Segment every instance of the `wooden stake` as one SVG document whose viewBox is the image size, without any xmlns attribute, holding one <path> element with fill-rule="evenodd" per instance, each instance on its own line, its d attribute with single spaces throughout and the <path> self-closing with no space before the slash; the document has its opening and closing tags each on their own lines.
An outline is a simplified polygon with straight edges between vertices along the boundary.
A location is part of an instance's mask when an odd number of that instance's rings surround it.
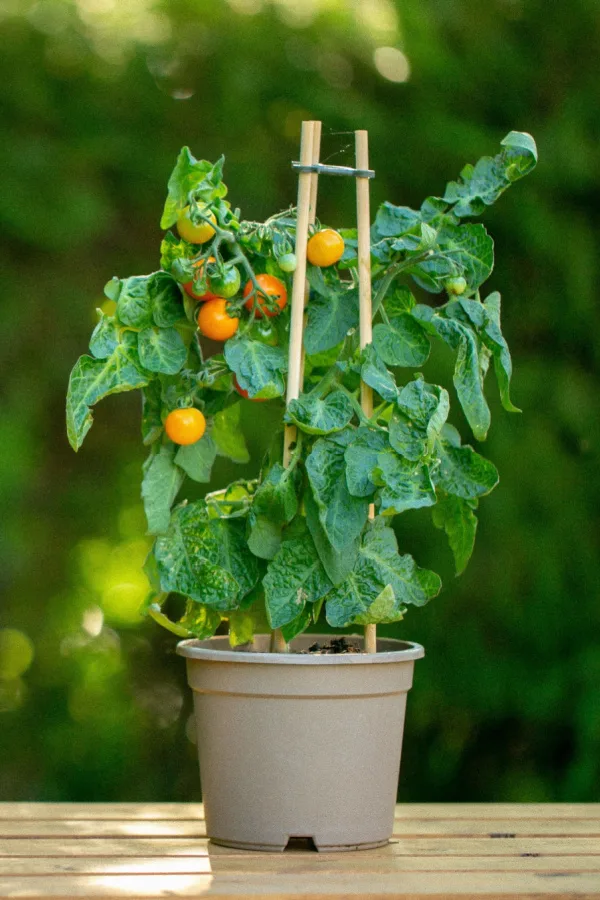
<svg viewBox="0 0 600 900">
<path fill-rule="evenodd" d="M 359 333 L 361 349 L 372 342 L 372 313 L 370 247 L 370 215 L 369 178 L 356 177 L 357 199 L 358 272 L 359 278 Z M 360 130 L 355 132 L 356 168 L 360 170 L 369 170 L 368 140 L 368 132 Z M 361 407 L 369 418 L 373 411 L 373 397 L 372 388 L 361 382 Z M 365 649 L 367 653 L 376 653 L 376 625 L 365 625 Z M 373 503 L 369 508 L 369 518 L 374 518 L 375 512 Z"/>
<path fill-rule="evenodd" d="M 316 218 L 317 195 L 318 185 L 318 173 L 311 173 L 311 185 L 309 215 L 309 225 L 313 225 Z M 322 123 L 316 120 L 313 124 L 312 163 L 317 165 L 320 160 L 320 151 Z M 300 387 L 302 390 L 304 378 L 304 372 L 305 350 L 303 344 L 302 353 L 300 379 Z M 304 308 L 307 305 L 310 291 L 307 281 L 305 287 Z M 306 316 L 304 316 L 303 331 L 306 321 Z"/>
<path fill-rule="evenodd" d="M 303 338 L 304 313 L 306 286 L 306 255 L 312 199 L 312 218 L 314 222 L 314 205 L 316 201 L 316 176 L 309 172 L 300 172 L 299 177 L 295 252 L 297 264 L 294 276 L 291 303 L 291 312 L 286 403 L 298 397 L 302 388 Z M 313 163 L 316 123 L 311 121 L 302 122 L 300 154 L 300 162 L 306 166 Z M 286 468 L 289 464 L 293 445 L 297 437 L 295 426 L 286 425 L 284 435 L 283 464 Z M 287 644 L 280 629 L 275 629 L 272 635 L 271 652 L 288 652 Z M 320 123 L 318 123 L 318 134 L 320 139 Z"/>
</svg>

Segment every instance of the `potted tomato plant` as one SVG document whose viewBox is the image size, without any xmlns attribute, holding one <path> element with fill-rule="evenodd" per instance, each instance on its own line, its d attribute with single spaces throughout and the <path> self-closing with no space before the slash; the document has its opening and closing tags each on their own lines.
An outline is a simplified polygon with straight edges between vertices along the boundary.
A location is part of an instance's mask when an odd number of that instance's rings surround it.
<svg viewBox="0 0 600 900">
<path fill-rule="evenodd" d="M 447 533 L 458 573 L 464 569 L 473 549 L 479 500 L 498 484 L 497 468 L 462 438 L 450 418 L 450 391 L 426 378 L 425 368 L 432 343 L 440 340 L 455 352 L 453 394 L 476 441 L 484 441 L 491 422 L 483 382 L 493 366 L 503 407 L 515 412 L 510 396 L 511 356 L 500 328 L 500 294 L 481 291 L 493 268 L 493 241 L 482 224 L 471 221 L 537 163 L 536 145 L 528 134 L 510 132 L 497 155 L 467 166 L 440 196 L 428 196 L 418 210 L 383 202 L 371 227 L 373 342 L 359 348 L 356 230 L 313 225 L 307 244 L 309 293 L 304 334 L 304 388 L 298 397 L 284 404 L 297 221 L 293 207 L 260 223 L 246 220 L 227 202 L 222 163 L 198 160 L 184 147 L 168 182 L 159 269 L 149 275 L 114 278 L 104 288 L 115 312 L 100 312 L 89 349 L 72 370 L 67 399 L 68 438 L 77 451 L 92 424 L 92 407 L 107 394 L 140 389 L 142 438 L 149 451 L 143 469 L 142 496 L 153 544 L 145 566 L 151 587 L 146 613 L 178 636 L 194 693 L 202 783 L 208 834 L 214 841 L 240 847 L 283 849 L 291 836 L 311 837 L 319 850 L 370 847 L 387 842 L 392 828 L 407 693 L 422 647 L 406 641 L 378 640 L 376 654 L 362 652 L 361 627 L 398 622 L 439 593 L 441 579 L 399 548 L 392 521 L 413 509 L 430 507 L 434 525 Z M 216 456 L 248 461 L 240 415 L 243 403 L 275 403 L 280 429 L 253 479 L 241 479 L 188 502 L 185 481 L 208 484 Z M 374 411 L 367 415 L 358 400 L 361 382 L 374 391 Z M 334 638 L 307 632 L 324 620 L 338 633 Z M 281 431 L 295 429 L 284 460 Z M 207 355 L 205 339 L 221 343 L 220 352 Z"/>
</svg>

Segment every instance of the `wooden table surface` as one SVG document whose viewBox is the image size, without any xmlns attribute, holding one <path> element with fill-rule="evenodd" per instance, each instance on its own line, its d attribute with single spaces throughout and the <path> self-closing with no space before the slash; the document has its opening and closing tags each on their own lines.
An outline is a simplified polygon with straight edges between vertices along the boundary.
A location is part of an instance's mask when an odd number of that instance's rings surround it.
<svg viewBox="0 0 600 900">
<path fill-rule="evenodd" d="M 370 851 L 319 854 L 305 849 L 289 849 L 283 853 L 264 853 L 225 849 L 209 843 L 206 838 L 201 804 L 52 804 L 0 803 L 0 898 L 149 898 L 153 897 L 268 898 L 327 900 L 362 897 L 409 898 L 429 897 L 494 898 L 600 898 L 600 804 L 543 805 L 523 804 L 405 804 L 397 807 L 393 840 L 387 847 Z"/>
</svg>

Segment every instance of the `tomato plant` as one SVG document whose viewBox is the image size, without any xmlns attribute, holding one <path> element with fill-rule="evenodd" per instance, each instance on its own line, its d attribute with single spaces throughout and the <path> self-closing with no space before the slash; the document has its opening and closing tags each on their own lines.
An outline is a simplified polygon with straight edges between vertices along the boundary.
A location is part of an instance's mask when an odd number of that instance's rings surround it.
<svg viewBox="0 0 600 900">
<path fill-rule="evenodd" d="M 208 300 L 217 298 L 217 294 L 213 293 L 209 290 L 203 290 L 198 294 L 195 289 L 195 283 L 199 282 L 206 284 L 206 279 L 204 275 L 205 264 L 204 260 L 198 260 L 193 263 L 194 277 L 193 279 L 182 284 L 183 290 L 193 299 L 203 302 Z M 215 257 L 210 256 L 206 262 L 211 263 L 215 262 Z"/>
<path fill-rule="evenodd" d="M 162 219 L 161 269 L 150 274 L 111 279 L 104 289 L 115 313 L 101 312 L 86 354 L 74 365 L 67 397 L 67 434 L 76 451 L 92 425 L 92 407 L 106 395 L 139 389 L 142 395 L 142 439 L 149 452 L 143 471 L 142 494 L 153 545 L 146 568 L 150 581 L 149 612 L 178 635 L 211 636 L 226 619 L 232 645 L 248 642 L 257 628 L 280 629 L 287 641 L 323 616 L 334 629 L 357 630 L 366 624 L 395 622 L 439 593 L 441 579 L 400 549 L 391 521 L 416 509 L 430 510 L 433 524 L 446 534 L 457 572 L 464 570 L 474 546 L 478 504 L 498 482 L 496 467 L 460 435 L 456 425 L 465 422 L 477 443 L 487 438 L 491 416 L 484 389 L 494 371 L 503 409 L 515 412 L 510 393 L 512 359 L 501 329 L 500 293 L 483 291 L 494 265 L 494 242 L 477 218 L 509 187 L 535 167 L 538 152 L 530 135 L 511 131 L 496 154 L 468 167 L 437 196 L 431 193 L 417 210 L 385 201 L 377 210 L 371 230 L 373 341 L 360 350 L 355 230 L 322 228 L 310 238 L 307 278 L 310 288 L 304 333 L 304 391 L 283 410 L 280 424 L 295 425 L 296 434 L 290 466 L 281 467 L 281 433 L 255 476 L 186 502 L 186 478 L 207 485 L 217 454 L 248 464 L 240 401 L 285 397 L 290 316 L 285 273 L 291 271 L 296 222 L 293 209 L 259 223 L 241 219 L 226 200 L 222 158 L 216 163 L 196 159 L 183 147 L 171 176 Z M 442 343 L 456 356 L 451 393 L 428 376 L 428 356 L 435 343 Z M 172 624 L 160 607 L 172 592 L 187 600 L 182 618 Z M 200 300 L 205 287 L 223 296 L 202 302 L 196 320 L 189 321 L 189 283 Z M 374 391 L 374 413 L 367 417 L 359 404 L 361 381 Z M 200 336 L 223 342 L 220 352 L 205 358 Z"/>
</svg>

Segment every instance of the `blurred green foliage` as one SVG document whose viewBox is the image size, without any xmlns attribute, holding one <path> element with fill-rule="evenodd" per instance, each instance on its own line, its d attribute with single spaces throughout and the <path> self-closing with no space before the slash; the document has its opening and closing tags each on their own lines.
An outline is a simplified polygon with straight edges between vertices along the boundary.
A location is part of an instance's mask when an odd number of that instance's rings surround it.
<svg viewBox="0 0 600 900">
<path fill-rule="evenodd" d="M 420 641 L 427 647 L 410 701 L 400 797 L 405 800 L 582 801 L 600 800 L 600 703 L 599 406 L 594 378 L 599 352 L 597 236 L 600 180 L 597 56 L 600 22 L 596 0 L 548 5 L 540 0 L 432 0 L 427 4 L 398 0 L 127 0 L 5 0 L 0 11 L 0 103 L 5 131 L 0 151 L 2 389 L 0 495 L 2 526 L 0 537 L 0 799 L 65 800 L 190 800 L 199 796 L 189 694 L 173 637 L 138 616 L 146 585 L 138 570 L 147 545 L 139 496 L 142 451 L 136 397 L 110 398 L 99 411 L 84 451 L 75 457 L 64 436 L 63 397 L 70 366 L 84 348 L 108 277 L 155 270 L 166 178 L 182 143 L 206 159 L 224 153 L 231 201 L 257 220 L 295 201 L 296 179 L 291 169 L 303 117 L 324 120 L 323 157 L 342 164 L 352 162 L 351 129 L 370 130 L 373 208 L 384 199 L 414 205 L 455 177 L 463 163 L 495 151 L 499 138 L 512 128 L 533 132 L 541 152 L 538 172 L 491 209 L 484 221 L 496 240 L 497 269 L 489 285 L 504 295 L 504 323 L 516 364 L 514 398 L 525 414 L 511 417 L 495 405 L 486 455 L 498 465 L 502 484 L 483 507 L 474 557 L 464 577 L 455 581 L 445 541 L 418 512 L 405 515 L 398 530 L 402 546 L 444 576 L 444 594 L 388 633 Z M 353 224 L 354 195 L 347 185 L 331 180 L 320 187 L 319 216 L 333 226 Z M 247 413 L 255 462 L 270 426 Z M 215 470 L 214 486 L 235 474 L 221 459 Z M 234 468 L 237 476 L 253 474 L 255 463 Z M 430 365 L 445 371 L 449 361 L 442 353 Z"/>
</svg>

